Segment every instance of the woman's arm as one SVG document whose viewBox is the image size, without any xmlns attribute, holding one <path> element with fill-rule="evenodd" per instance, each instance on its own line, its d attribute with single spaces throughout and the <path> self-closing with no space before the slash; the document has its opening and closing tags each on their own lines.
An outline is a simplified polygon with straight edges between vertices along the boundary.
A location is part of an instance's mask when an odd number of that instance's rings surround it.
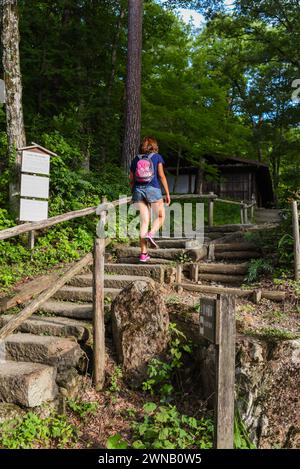
<svg viewBox="0 0 300 469">
<path fill-rule="evenodd" d="M 162 184 L 166 194 L 165 199 L 166 197 L 166 204 L 169 206 L 171 202 L 170 196 L 168 183 L 164 172 L 163 164 L 159 162 L 158 167 L 158 175 Z"/>
</svg>

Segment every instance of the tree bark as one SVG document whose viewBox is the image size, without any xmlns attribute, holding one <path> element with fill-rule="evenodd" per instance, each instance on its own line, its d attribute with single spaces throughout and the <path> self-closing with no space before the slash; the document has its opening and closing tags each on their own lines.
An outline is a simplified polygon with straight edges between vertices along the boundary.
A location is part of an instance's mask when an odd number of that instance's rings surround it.
<svg viewBox="0 0 300 469">
<path fill-rule="evenodd" d="M 4 73 L 4 78 L 6 89 L 6 117 L 7 125 L 8 145 L 9 161 L 15 161 L 15 173 L 13 176 L 14 181 L 10 188 L 10 202 L 14 203 L 14 194 L 19 193 L 20 183 L 20 172 L 21 158 L 19 154 L 15 154 L 16 149 L 26 145 L 26 141 L 23 114 L 22 101 L 22 84 L 20 64 L 19 41 L 20 43 L 18 9 L 17 0 L 2 0 L 2 44 L 3 54 L 2 58 Z"/>
<path fill-rule="evenodd" d="M 126 90 L 125 123 L 125 128 L 122 155 L 122 163 L 124 170 L 128 173 L 132 159 L 137 155 L 140 140 L 141 118 L 141 79 L 142 45 L 143 2 L 143 0 L 128 0 L 128 48 L 127 67 Z"/>
</svg>

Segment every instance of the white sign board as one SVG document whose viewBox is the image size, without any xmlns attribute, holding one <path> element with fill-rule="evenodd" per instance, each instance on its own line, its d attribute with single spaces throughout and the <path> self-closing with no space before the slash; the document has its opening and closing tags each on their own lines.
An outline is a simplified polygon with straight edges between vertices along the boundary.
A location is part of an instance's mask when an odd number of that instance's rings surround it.
<svg viewBox="0 0 300 469">
<path fill-rule="evenodd" d="M 49 195 L 49 178 L 45 177 L 36 176 L 32 175 L 22 174 L 21 177 L 21 196 L 48 199 Z"/>
<path fill-rule="evenodd" d="M 40 201 L 25 199 L 20 199 L 20 221 L 26 221 L 31 222 L 44 220 L 48 218 L 48 201 Z"/>
<path fill-rule="evenodd" d="M 43 154 L 27 151 L 23 151 L 22 158 L 22 164 L 21 171 L 24 172 L 29 173 L 49 175 L 50 171 L 50 155 Z"/>
</svg>

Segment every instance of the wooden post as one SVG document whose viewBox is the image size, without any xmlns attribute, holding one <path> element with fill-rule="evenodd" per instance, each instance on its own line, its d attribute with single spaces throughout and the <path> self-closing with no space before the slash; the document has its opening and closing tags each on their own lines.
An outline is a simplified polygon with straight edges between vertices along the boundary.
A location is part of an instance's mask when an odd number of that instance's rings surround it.
<svg viewBox="0 0 300 469">
<path fill-rule="evenodd" d="M 210 243 L 208 247 L 208 261 L 212 261 L 211 262 L 215 261 L 215 245 L 214 243 Z"/>
<path fill-rule="evenodd" d="M 95 239 L 94 250 L 93 286 L 93 301 L 94 305 L 93 328 L 93 344 L 94 370 L 93 379 L 96 391 L 100 391 L 103 388 L 105 380 L 105 327 L 104 314 L 105 316 L 104 307 L 104 276 L 105 268 L 104 270 L 105 258 L 105 237 Z M 100 217 L 100 221 L 104 230 L 107 215 L 105 211 L 102 211 Z M 102 197 L 102 203 L 106 202 L 106 197 Z"/>
<path fill-rule="evenodd" d="M 241 224 L 244 224 L 244 205 L 243 201 L 241 201 L 240 208 L 240 214 L 241 220 Z"/>
<path fill-rule="evenodd" d="M 210 198 L 208 204 L 208 226 L 211 227 L 213 226 L 214 222 L 214 198 Z M 214 195 L 214 193 L 212 192 L 208 193 L 211 195 Z"/>
<path fill-rule="evenodd" d="M 94 247 L 94 259 L 93 282 L 93 300 L 94 304 L 93 337 L 94 374 L 93 377 L 95 387 L 97 391 L 101 390 L 103 388 L 105 377 L 105 335 L 104 312 L 104 268 L 105 246 L 105 238 L 101 239 L 96 239 Z"/>
<path fill-rule="evenodd" d="M 251 221 L 253 224 L 255 211 L 256 201 L 255 194 L 252 194 L 251 203 L 252 201 L 251 212 Z"/>
<path fill-rule="evenodd" d="M 178 263 L 176 267 L 176 273 L 177 291 L 178 293 L 182 293 L 183 289 L 181 285 L 182 281 L 182 264 Z"/>
<path fill-rule="evenodd" d="M 216 377 L 215 400 L 215 425 L 214 446 L 218 449 L 233 449 L 234 445 L 234 402 L 235 380 L 235 345 L 236 339 L 235 316 L 235 300 L 233 296 L 227 295 L 218 295 L 217 306 L 218 311 L 216 329 L 217 327 L 216 364 Z"/>
<path fill-rule="evenodd" d="M 191 280 L 194 282 L 198 282 L 199 271 L 199 267 L 198 263 L 193 263 L 191 266 Z"/>
<path fill-rule="evenodd" d="M 292 216 L 293 226 L 294 248 L 294 264 L 295 276 L 295 280 L 300 280 L 300 245 L 299 224 L 299 217 L 297 203 L 296 201 L 292 201 Z"/>
<path fill-rule="evenodd" d="M 248 224 L 248 210 L 247 205 L 245 202 L 243 206 L 244 214 L 244 224 Z"/>
<path fill-rule="evenodd" d="M 31 252 L 31 261 L 33 257 L 33 252 L 35 244 L 35 231 L 33 230 L 28 233 L 28 247 Z"/>
<path fill-rule="evenodd" d="M 262 290 L 258 289 L 256 290 L 254 290 L 253 295 L 253 301 L 255 304 L 259 304 L 262 298 Z"/>
</svg>

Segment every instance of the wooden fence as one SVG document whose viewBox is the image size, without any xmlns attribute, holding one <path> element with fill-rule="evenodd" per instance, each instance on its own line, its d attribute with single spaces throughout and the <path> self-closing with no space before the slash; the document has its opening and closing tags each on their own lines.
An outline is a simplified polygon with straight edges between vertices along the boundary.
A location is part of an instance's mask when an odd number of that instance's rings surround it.
<svg viewBox="0 0 300 469">
<path fill-rule="evenodd" d="M 82 270 L 85 267 L 93 263 L 93 297 L 94 307 L 93 326 L 94 348 L 94 368 L 93 377 L 95 386 L 98 390 L 102 389 L 104 382 L 105 356 L 104 323 L 104 270 L 105 248 L 109 244 L 109 240 L 104 238 L 96 237 L 94 245 L 94 252 L 87 255 L 73 265 L 33 300 L 19 313 L 10 320 L 0 331 L 0 340 L 4 340 L 35 312 L 39 309 L 42 304 L 50 298 L 63 286 Z M 105 198 L 100 205 L 96 207 L 91 207 L 63 214 L 38 222 L 25 223 L 17 226 L 0 231 L 0 240 L 9 239 L 25 233 L 29 233 L 31 241 L 34 232 L 40 230 L 71 220 L 96 214 L 100 216 L 100 223 L 104 228 L 107 213 L 110 208 L 129 203 L 132 198 L 125 198 L 116 201 L 108 202 Z M 212 193 L 200 195 L 189 194 L 183 195 L 173 195 L 171 199 L 178 200 L 190 199 L 201 200 L 208 200 L 208 222 L 209 226 L 213 226 L 214 222 L 214 206 L 215 202 L 237 204 L 241 206 L 241 222 L 244 223 L 248 222 L 248 210 L 254 208 L 255 202 L 249 205 L 243 202 L 239 203 L 226 200 L 219 199 L 217 195 Z"/>
</svg>

